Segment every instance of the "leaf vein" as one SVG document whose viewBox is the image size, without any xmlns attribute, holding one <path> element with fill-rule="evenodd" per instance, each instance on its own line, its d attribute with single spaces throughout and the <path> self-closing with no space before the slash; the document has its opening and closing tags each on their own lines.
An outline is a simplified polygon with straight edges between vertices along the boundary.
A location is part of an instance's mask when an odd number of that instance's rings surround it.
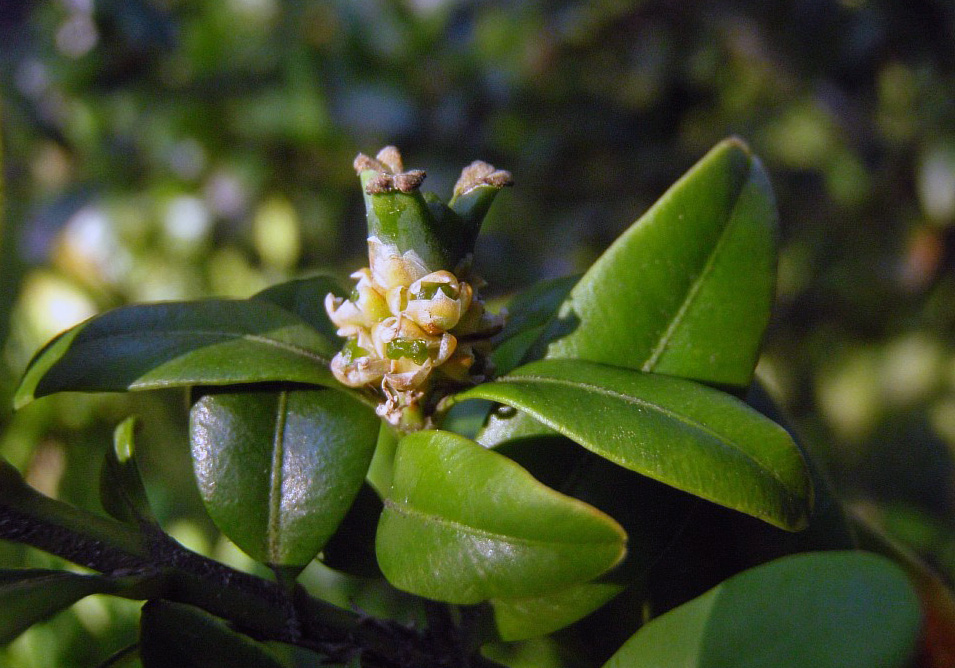
<svg viewBox="0 0 955 668">
<path fill-rule="evenodd" d="M 729 222 L 724 228 L 716 244 L 709 254 L 703 268 L 691 285 L 680 307 L 671 319 L 669 324 L 649 357 L 641 367 L 641 371 L 648 372 L 653 370 L 666 349 L 696 298 L 699 292 L 716 263 L 716 260 L 728 238 L 736 206 L 735 202 L 729 216 Z"/>
<path fill-rule="evenodd" d="M 626 403 L 650 409 L 672 418 L 711 437 L 724 448 L 742 455 L 745 459 L 756 465 L 758 469 L 767 471 L 772 478 L 784 487 L 788 487 L 778 470 L 757 458 L 705 424 L 676 411 L 636 397 L 603 387 L 578 381 L 537 376 L 510 375 L 499 378 L 494 382 L 526 382 L 557 385 L 577 389 L 584 389 L 605 396 L 621 400 Z M 548 426 L 564 433 L 571 432 L 562 425 L 539 414 L 535 416 Z M 537 413 L 537 411 L 527 407 L 520 407 L 528 412 Z"/>
<path fill-rule="evenodd" d="M 524 545 L 537 545 L 578 546 L 583 545 L 604 546 L 613 546 L 621 541 L 609 539 L 605 540 L 573 541 L 548 540 L 522 537 L 483 529 L 466 524 L 459 521 L 437 515 L 418 509 L 407 503 L 401 503 L 387 497 L 383 502 L 385 507 L 401 515 L 413 517 L 445 526 L 473 535 L 494 538 Z"/>
</svg>

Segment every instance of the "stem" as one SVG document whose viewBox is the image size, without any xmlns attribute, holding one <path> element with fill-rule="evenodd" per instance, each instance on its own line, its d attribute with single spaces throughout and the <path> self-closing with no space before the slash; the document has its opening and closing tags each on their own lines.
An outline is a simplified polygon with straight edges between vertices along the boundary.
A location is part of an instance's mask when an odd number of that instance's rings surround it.
<svg viewBox="0 0 955 668">
<path fill-rule="evenodd" d="M 292 588 L 237 570 L 184 548 L 154 525 L 133 526 L 115 522 L 31 492 L 43 500 L 43 513 L 26 512 L 0 501 L 0 539 L 24 543 L 113 577 L 147 576 L 148 585 L 137 591 L 172 601 L 193 605 L 233 623 L 238 629 L 259 640 L 284 642 L 310 648 L 333 662 L 346 662 L 360 654 L 363 666 L 371 668 L 417 668 L 488 667 L 496 665 L 477 655 L 462 656 L 460 638 L 449 644 L 445 635 L 419 631 L 390 620 L 373 619 L 338 607 L 308 594 L 299 584 Z M 92 528 L 92 536 L 84 532 L 84 526 Z"/>
</svg>

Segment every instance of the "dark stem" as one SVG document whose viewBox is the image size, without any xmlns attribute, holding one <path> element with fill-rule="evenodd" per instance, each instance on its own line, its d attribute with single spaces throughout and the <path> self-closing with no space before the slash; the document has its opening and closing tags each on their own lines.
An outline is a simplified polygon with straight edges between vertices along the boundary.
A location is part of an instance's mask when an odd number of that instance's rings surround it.
<svg viewBox="0 0 955 668">
<path fill-rule="evenodd" d="M 231 622 L 236 628 L 257 639 L 279 641 L 306 647 L 333 661 L 345 663 L 360 654 L 363 666 L 371 668 L 432 668 L 484 667 L 496 666 L 474 652 L 469 658 L 463 654 L 462 630 L 448 617 L 437 632 L 433 630 L 419 631 L 390 620 L 367 617 L 313 597 L 300 586 L 288 587 L 235 569 L 184 548 L 156 526 L 148 523 L 138 528 L 115 522 L 46 498 L 43 505 L 69 508 L 70 522 L 58 522 L 53 512 L 40 515 L 0 503 L 0 539 L 27 544 L 107 575 L 117 577 L 146 576 L 148 584 L 129 597 L 149 596 L 192 605 Z M 81 529 L 85 515 L 95 527 L 92 537 Z"/>
</svg>

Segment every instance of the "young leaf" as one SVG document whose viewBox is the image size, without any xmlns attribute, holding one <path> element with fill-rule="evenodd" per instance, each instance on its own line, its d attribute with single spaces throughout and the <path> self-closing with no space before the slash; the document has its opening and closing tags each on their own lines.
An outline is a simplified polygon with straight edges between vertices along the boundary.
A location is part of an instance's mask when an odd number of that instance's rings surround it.
<svg viewBox="0 0 955 668">
<path fill-rule="evenodd" d="M 839 668 L 847 666 L 879 666 L 885 668 L 902 668 L 911 664 L 920 628 L 919 602 L 904 573 L 887 559 L 863 552 L 821 552 L 785 557 L 734 576 L 706 593 L 645 625 L 605 664 L 604 668 L 628 668 L 632 666 L 679 666 L 687 668 L 715 668 L 719 666 L 793 668 Z"/>
<path fill-rule="evenodd" d="M 112 592 L 116 587 L 111 581 L 103 577 L 82 575 L 64 571 L 36 570 L 0 570 L 0 645 L 8 643 L 34 624 L 44 620 L 90 594 Z"/>
<path fill-rule="evenodd" d="M 587 581 L 610 569 L 625 555 L 625 533 L 613 519 L 593 507 L 542 485 L 514 462 L 463 437 L 448 432 L 423 430 L 405 437 L 399 444 L 392 487 L 377 531 L 378 562 L 387 579 L 397 588 L 430 598 L 458 604 L 472 604 L 493 598 L 520 598 L 537 596 Z"/>
<path fill-rule="evenodd" d="M 120 391 L 196 385 L 221 385 L 270 381 L 284 381 L 338 386 L 327 366 L 339 347 L 295 315 L 264 300 L 207 300 L 194 302 L 162 303 L 125 306 L 99 315 L 63 333 L 40 350 L 28 366 L 14 399 L 15 407 L 21 407 L 36 398 L 60 391 Z"/>
<path fill-rule="evenodd" d="M 542 360 L 519 368 L 494 382 L 482 384 L 456 396 L 457 400 L 483 398 L 515 407 L 592 451 L 620 465 L 700 497 L 749 514 L 785 529 L 796 530 L 805 526 L 811 504 L 812 486 L 802 455 L 785 430 L 730 395 L 687 380 L 576 360 Z"/>
<path fill-rule="evenodd" d="M 223 532 L 253 558 L 272 565 L 304 566 L 316 555 L 344 517 L 364 480 L 378 435 L 379 420 L 372 410 L 343 393 L 326 389 L 271 392 L 236 392 L 207 394 L 194 405 L 191 412 L 191 434 L 193 461 L 200 492 L 212 519 Z"/>
<path fill-rule="evenodd" d="M 543 337 L 547 357 L 580 359 L 688 378 L 707 383 L 745 387 L 751 380 L 774 295 L 776 254 L 775 243 L 776 212 L 771 187 L 759 162 L 739 139 L 723 140 L 705 156 L 603 254 L 574 287 Z"/>
<path fill-rule="evenodd" d="M 133 524 L 155 523 L 138 467 L 134 459 L 134 433 L 137 420 L 131 416 L 118 425 L 114 432 L 114 446 L 107 452 L 100 480 L 100 499 L 105 510 L 116 519 Z"/>
<path fill-rule="evenodd" d="M 254 295 L 251 299 L 271 302 L 296 315 L 309 324 L 331 341 L 338 341 L 337 328 L 329 319 L 324 306 L 325 297 L 329 292 L 343 298 L 347 294 L 335 280 L 326 276 L 316 276 L 311 278 L 298 279 L 274 285 Z"/>
<path fill-rule="evenodd" d="M 265 645 L 233 630 L 222 620 L 198 608 L 183 604 L 158 599 L 147 602 L 143 607 L 140 624 L 140 654 L 144 668 L 237 668 L 283 668 L 283 664 L 269 650 Z"/>
</svg>

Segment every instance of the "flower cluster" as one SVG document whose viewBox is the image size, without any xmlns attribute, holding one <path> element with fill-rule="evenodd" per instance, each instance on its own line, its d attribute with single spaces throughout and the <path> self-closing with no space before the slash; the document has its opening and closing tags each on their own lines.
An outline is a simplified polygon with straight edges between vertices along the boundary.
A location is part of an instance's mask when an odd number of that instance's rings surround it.
<svg viewBox="0 0 955 668">
<path fill-rule="evenodd" d="M 461 258 L 453 271 L 431 267 L 414 248 L 404 249 L 393 239 L 376 235 L 370 212 L 368 248 L 369 266 L 351 274 L 358 282 L 347 300 L 328 293 L 324 306 L 339 335 L 348 338 L 342 350 L 332 359 L 331 370 L 340 382 L 351 387 L 372 387 L 380 390 L 382 399 L 377 413 L 400 428 L 411 429 L 425 425 L 428 412 L 433 409 L 433 391 L 437 385 L 457 385 L 479 382 L 487 372 L 490 337 L 502 328 L 504 317 L 489 313 L 476 290 L 482 282 L 470 272 L 470 253 Z M 360 155 L 355 164 L 359 173 L 373 171 L 365 186 L 366 196 L 400 193 L 415 193 L 425 174 L 419 170 L 403 172 L 399 153 L 390 146 L 373 159 Z M 492 169 L 483 172 L 501 174 Z M 456 192 L 463 188 L 460 180 Z"/>
</svg>

